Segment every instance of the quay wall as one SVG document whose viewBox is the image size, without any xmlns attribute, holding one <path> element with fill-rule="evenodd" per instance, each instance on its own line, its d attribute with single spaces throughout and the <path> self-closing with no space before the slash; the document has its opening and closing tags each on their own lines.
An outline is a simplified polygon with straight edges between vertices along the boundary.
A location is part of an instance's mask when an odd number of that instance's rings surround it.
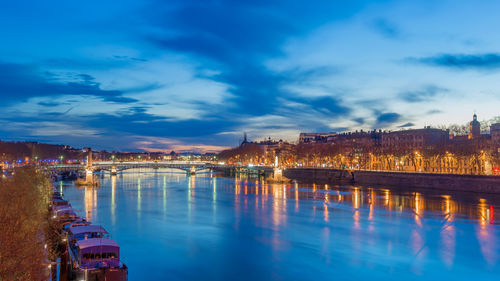
<svg viewBox="0 0 500 281">
<path fill-rule="evenodd" d="M 500 193 L 500 176 L 465 175 L 447 174 L 416 173 L 406 172 L 394 172 L 372 171 L 356 170 L 352 171 L 332 169 L 312 168 L 289 168 L 284 171 L 284 177 L 301 182 L 341 183 L 370 184 L 414 188 L 422 188 L 444 190 L 451 190 L 490 193 Z"/>
</svg>

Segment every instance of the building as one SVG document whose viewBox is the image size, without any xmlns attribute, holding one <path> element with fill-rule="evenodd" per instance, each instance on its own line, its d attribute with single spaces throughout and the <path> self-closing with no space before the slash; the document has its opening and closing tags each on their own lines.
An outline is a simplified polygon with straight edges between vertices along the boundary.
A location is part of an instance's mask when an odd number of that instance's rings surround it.
<svg viewBox="0 0 500 281">
<path fill-rule="evenodd" d="M 440 173 L 486 175 L 496 174 L 500 175 L 500 123 L 492 124 L 490 128 L 490 132 L 481 134 L 481 125 L 474 113 L 473 119 L 469 124 L 469 130 L 457 135 L 451 135 L 449 130 L 427 127 L 420 129 L 415 129 L 395 131 L 360 131 L 332 134 L 327 137 L 328 133 L 301 133 L 299 139 L 300 143 L 317 144 L 297 146 L 296 162 L 306 166 L 340 167 L 356 169 Z"/>
<path fill-rule="evenodd" d="M 336 133 L 332 132 L 328 133 L 300 133 L 299 138 L 299 143 L 310 143 L 327 142 L 329 138 L 330 138 L 336 135 Z"/>
<path fill-rule="evenodd" d="M 449 131 L 435 128 L 426 127 L 422 129 L 417 129 L 397 131 L 385 133 L 381 135 L 381 144 L 384 148 L 395 149 L 393 150 L 404 149 L 416 149 L 430 148 L 440 146 L 444 146 L 449 139 Z"/>
<path fill-rule="evenodd" d="M 490 133 L 492 144 L 498 148 L 500 147 L 500 123 L 495 123 L 490 126 Z"/>
<path fill-rule="evenodd" d="M 478 120 L 477 122 L 477 115 L 475 114 L 473 115 L 473 119 L 470 123 L 470 131 L 468 137 L 470 139 L 474 139 L 480 137 L 481 132 L 480 129 L 480 124 Z"/>
</svg>

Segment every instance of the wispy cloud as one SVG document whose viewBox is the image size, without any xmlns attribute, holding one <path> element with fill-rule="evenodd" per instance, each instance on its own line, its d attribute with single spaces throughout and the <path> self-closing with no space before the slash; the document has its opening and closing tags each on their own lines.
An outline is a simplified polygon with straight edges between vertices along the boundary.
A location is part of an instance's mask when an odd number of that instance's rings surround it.
<svg viewBox="0 0 500 281">
<path fill-rule="evenodd" d="M 379 128 L 387 127 L 393 125 L 393 124 L 401 121 L 402 117 L 400 114 L 393 112 L 390 112 L 386 113 L 382 113 L 377 116 L 375 126 Z"/>
<path fill-rule="evenodd" d="M 370 24 L 370 25 L 375 31 L 383 36 L 383 37 L 391 39 L 399 38 L 401 36 L 400 31 L 396 25 L 388 20 L 387 19 L 379 18 L 380 19 L 373 20 Z"/>
<path fill-rule="evenodd" d="M 415 62 L 433 66 L 443 67 L 452 69 L 465 70 L 473 69 L 474 70 L 495 70 L 500 69 L 500 54 L 496 53 L 486 53 L 482 54 L 442 54 L 430 57 L 414 58 L 407 59 L 411 62 Z"/>
<path fill-rule="evenodd" d="M 354 1 L 341 5 L 328 1 L 319 1 L 315 4 L 303 5 L 298 1 L 247 2 L 225 0 L 221 1 L 190 1 L 179 1 L 178 6 L 152 18 L 156 28 L 163 31 L 145 35 L 150 42 L 161 48 L 190 55 L 204 61 L 204 65 L 216 67 L 220 72 L 210 78 L 230 86 L 228 90 L 232 95 L 228 98 L 229 106 L 226 110 L 231 112 L 255 116 L 273 113 L 280 110 L 281 105 L 279 100 L 294 95 L 282 86 L 292 77 L 291 73 L 277 73 L 269 69 L 265 64 L 265 60 L 282 55 L 282 45 L 289 37 L 301 35 L 330 21 L 347 16 L 364 5 L 364 1 Z M 319 68 L 305 74 L 299 79 L 318 74 Z M 300 24 L 297 24 L 297 15 L 300 15 Z"/>
<path fill-rule="evenodd" d="M 415 124 L 411 122 L 408 122 L 399 126 L 397 127 L 401 128 L 404 128 L 411 127 L 415 126 Z"/>
<path fill-rule="evenodd" d="M 85 96 L 94 96 L 102 98 L 103 100 L 118 103 L 132 103 L 137 101 L 136 99 L 125 97 L 121 91 L 113 90 L 103 90 L 98 82 L 91 75 L 85 74 L 78 74 L 79 81 L 68 81 L 60 80 L 50 73 L 40 73 L 36 66 L 32 65 L 0 62 L 0 88 L 3 94 L 2 99 L 4 105 L 27 100 L 34 97 L 38 97 L 49 96 L 53 97 L 66 95 Z"/>
<path fill-rule="evenodd" d="M 172 151 L 181 152 L 186 152 L 209 153 L 215 153 L 230 148 L 227 146 L 210 145 L 195 143 L 186 144 L 177 140 L 165 138 L 144 138 L 146 139 L 136 141 L 134 144 L 139 149 L 150 152 L 168 152 Z"/>
<path fill-rule="evenodd" d="M 443 94 L 449 92 L 449 90 L 444 88 L 438 87 L 434 85 L 429 85 L 420 89 L 411 91 L 406 91 L 399 94 L 399 97 L 403 100 L 410 103 L 415 103 L 422 102 L 431 101 L 438 96 Z"/>
</svg>

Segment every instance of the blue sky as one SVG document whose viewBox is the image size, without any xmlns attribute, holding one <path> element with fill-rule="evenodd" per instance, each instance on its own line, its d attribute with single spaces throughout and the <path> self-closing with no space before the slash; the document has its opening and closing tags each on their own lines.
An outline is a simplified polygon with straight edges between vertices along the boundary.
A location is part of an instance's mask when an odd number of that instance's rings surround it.
<svg viewBox="0 0 500 281">
<path fill-rule="evenodd" d="M 0 140 L 32 140 L 112 150 L 180 150 L 213 151 L 236 145 L 246 131 L 252 139 L 268 137 L 296 140 L 300 131 L 330 131 L 413 128 L 468 122 L 475 110 L 481 120 L 500 115 L 500 41 L 496 29 L 500 24 L 500 4 L 492 1 L 331 1 L 192 0 L 172 1 L 134 0 L 108 1 L 18 1 L 4 2 L 0 14 L 0 109 Z"/>
</svg>

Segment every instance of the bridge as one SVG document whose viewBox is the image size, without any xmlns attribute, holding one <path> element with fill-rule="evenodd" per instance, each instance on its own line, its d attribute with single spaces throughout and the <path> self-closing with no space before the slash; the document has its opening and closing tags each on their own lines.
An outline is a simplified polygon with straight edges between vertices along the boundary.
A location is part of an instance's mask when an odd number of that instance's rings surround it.
<svg viewBox="0 0 500 281">
<path fill-rule="evenodd" d="M 92 150 L 87 147 L 86 152 L 87 163 L 75 164 L 64 164 L 60 163 L 56 164 L 42 165 L 36 164 L 37 168 L 52 173 L 56 173 L 67 172 L 71 173 L 81 171 L 86 173 L 86 178 L 89 179 L 97 171 L 107 171 L 112 174 L 116 174 L 121 171 L 139 168 L 151 168 L 156 169 L 163 168 L 176 169 L 184 171 L 190 175 L 195 174 L 202 170 L 217 170 L 231 175 L 238 174 L 272 175 L 281 177 L 282 169 L 277 167 L 277 158 L 274 166 L 259 166 L 245 165 L 247 166 L 220 164 L 214 162 L 204 161 L 181 161 L 177 160 L 161 161 L 95 161 L 92 156 Z M 16 167 L 26 165 L 25 163 L 18 165 L 4 168 L 0 170 L 8 174 L 13 173 Z"/>
<path fill-rule="evenodd" d="M 215 169 L 221 166 L 215 163 L 196 161 L 135 161 L 128 162 L 94 162 L 94 166 L 96 170 L 107 171 L 114 173 L 125 170 L 129 169 L 142 168 L 154 168 L 152 169 L 164 168 L 177 169 L 185 171 L 190 174 L 194 174 L 199 171 L 209 169 Z"/>
<path fill-rule="evenodd" d="M 213 169 L 221 167 L 222 165 L 208 162 L 196 161 L 121 161 L 117 162 L 113 161 L 93 161 L 91 165 L 79 164 L 61 164 L 41 166 L 39 168 L 50 171 L 56 172 L 80 170 L 90 172 L 103 171 L 107 171 L 113 174 L 129 169 L 144 168 L 151 168 L 156 169 L 161 168 L 165 168 L 182 170 L 190 174 L 194 174 L 199 171 L 209 169 Z"/>
<path fill-rule="evenodd" d="M 242 174 L 268 175 L 274 173 L 275 168 L 268 166 L 236 165 L 220 164 L 211 162 L 195 161 L 94 161 L 92 165 L 82 164 L 62 164 L 40 165 L 35 165 L 38 169 L 53 173 L 68 172 L 85 172 L 88 174 L 93 174 L 94 172 L 105 171 L 114 174 L 130 169 L 144 169 L 148 168 L 157 169 L 162 168 L 182 170 L 189 174 L 195 174 L 203 170 L 214 170 L 223 172 L 229 175 Z M 3 171 L 7 173 L 12 173 L 17 166 L 4 168 Z"/>
</svg>

